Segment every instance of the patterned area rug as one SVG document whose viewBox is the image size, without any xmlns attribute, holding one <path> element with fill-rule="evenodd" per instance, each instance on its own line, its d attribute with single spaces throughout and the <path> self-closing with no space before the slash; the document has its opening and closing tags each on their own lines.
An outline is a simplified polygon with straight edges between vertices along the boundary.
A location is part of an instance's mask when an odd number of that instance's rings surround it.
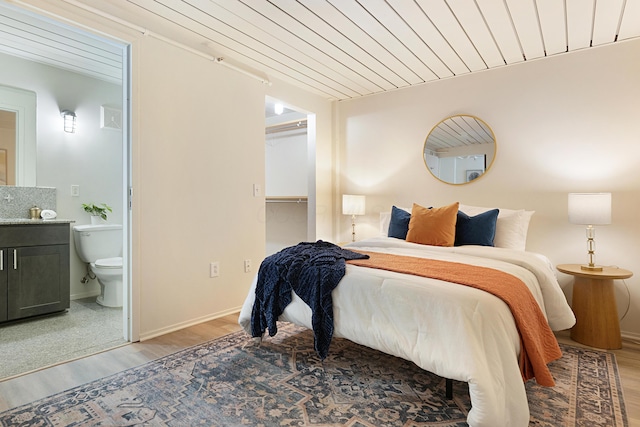
<svg viewBox="0 0 640 427">
<path fill-rule="evenodd" d="M 420 369 L 412 363 L 339 339 L 333 340 L 328 358 L 321 362 L 313 349 L 313 336 L 309 331 L 284 323 L 276 335 L 258 346 L 243 332 L 238 332 L 125 371 L 0 414 L 0 426 L 208 426 L 347 426 L 366 427 L 417 426 L 466 426 L 466 417 L 470 404 L 467 383 L 454 382 L 454 400 L 445 400 L 445 380 Z M 614 356 L 609 353 L 563 346 L 564 357 L 550 366 L 557 383 L 555 388 L 546 388 L 529 381 L 527 388 L 531 411 L 531 426 L 627 426 L 624 404 Z"/>
</svg>

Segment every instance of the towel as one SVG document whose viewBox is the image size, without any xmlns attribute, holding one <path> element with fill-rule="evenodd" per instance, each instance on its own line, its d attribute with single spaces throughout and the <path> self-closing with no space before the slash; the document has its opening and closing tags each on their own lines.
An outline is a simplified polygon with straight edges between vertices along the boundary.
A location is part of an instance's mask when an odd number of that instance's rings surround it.
<svg viewBox="0 0 640 427">
<path fill-rule="evenodd" d="M 51 210 L 46 210 L 46 209 L 41 211 L 41 218 L 44 220 L 49 220 L 54 219 L 57 217 L 57 213 L 55 211 Z"/>
</svg>

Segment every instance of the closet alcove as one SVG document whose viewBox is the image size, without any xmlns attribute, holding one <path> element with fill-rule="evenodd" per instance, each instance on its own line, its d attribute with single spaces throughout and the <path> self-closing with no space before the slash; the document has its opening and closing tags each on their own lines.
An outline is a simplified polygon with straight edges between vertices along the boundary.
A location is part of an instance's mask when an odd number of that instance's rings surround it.
<svg viewBox="0 0 640 427">
<path fill-rule="evenodd" d="M 307 124 L 306 114 L 291 111 L 281 115 L 280 121 L 275 124 L 267 124 L 265 131 L 265 191 L 266 251 L 267 256 L 275 253 L 286 247 L 294 245 L 302 241 L 307 241 L 308 229 L 308 147 Z"/>
</svg>

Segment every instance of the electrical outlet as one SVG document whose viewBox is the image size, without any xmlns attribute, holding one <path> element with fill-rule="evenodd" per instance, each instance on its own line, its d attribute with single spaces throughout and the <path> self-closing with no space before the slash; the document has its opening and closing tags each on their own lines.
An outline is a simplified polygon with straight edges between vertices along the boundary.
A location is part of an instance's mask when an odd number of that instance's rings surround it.
<svg viewBox="0 0 640 427">
<path fill-rule="evenodd" d="M 244 272 L 247 273 L 251 272 L 251 261 L 250 259 L 246 259 L 245 261 L 244 259 Z"/>
<path fill-rule="evenodd" d="M 79 197 L 80 194 L 79 185 L 71 185 L 71 196 L 74 197 Z"/>
<path fill-rule="evenodd" d="M 220 273 L 220 271 L 219 262 L 217 261 L 210 263 L 210 276 L 211 278 L 218 277 Z"/>
</svg>

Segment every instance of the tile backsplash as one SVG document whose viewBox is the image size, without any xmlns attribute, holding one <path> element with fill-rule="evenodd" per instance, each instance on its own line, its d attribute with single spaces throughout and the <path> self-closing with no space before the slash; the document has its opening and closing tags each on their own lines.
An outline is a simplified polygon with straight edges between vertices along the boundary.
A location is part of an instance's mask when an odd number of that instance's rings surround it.
<svg viewBox="0 0 640 427">
<path fill-rule="evenodd" d="M 5 186 L 0 186 L 0 218 L 6 219 L 23 218 L 29 218 L 29 209 L 36 206 L 43 210 L 45 209 L 56 210 L 56 188 L 44 187 L 27 187 Z"/>
</svg>

